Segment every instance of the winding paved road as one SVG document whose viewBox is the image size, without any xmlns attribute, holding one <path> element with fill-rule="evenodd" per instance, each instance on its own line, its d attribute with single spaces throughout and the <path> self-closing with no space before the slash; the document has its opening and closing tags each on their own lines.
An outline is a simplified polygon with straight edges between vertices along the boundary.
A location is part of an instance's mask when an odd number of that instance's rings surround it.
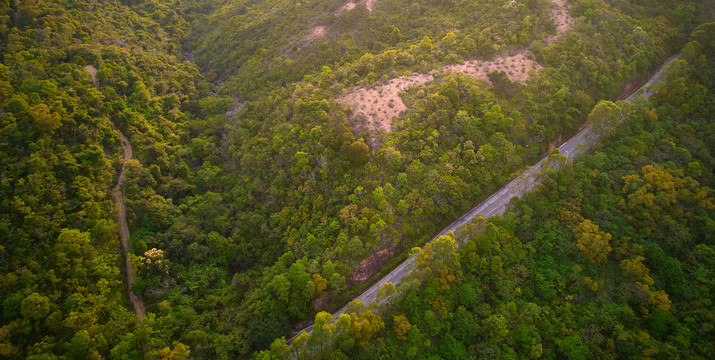
<svg viewBox="0 0 715 360">
<path fill-rule="evenodd" d="M 457 228 L 470 222 L 475 216 L 482 215 L 486 218 L 499 214 L 503 214 L 509 201 L 514 197 L 521 197 L 542 181 L 543 177 L 537 176 L 542 169 L 555 168 L 562 162 L 551 160 L 546 156 L 529 168 L 523 171 L 518 177 L 511 181 L 438 233 L 433 239 L 446 235 L 451 231 L 456 232 Z M 371 287 L 355 298 L 367 304 L 375 302 L 378 290 L 386 283 L 391 282 L 396 288 L 404 277 L 411 272 L 414 258 L 410 257 L 400 264 Z M 591 126 L 585 126 L 581 131 L 559 146 L 559 152 L 566 157 L 565 162 L 577 155 L 584 152 L 595 143 L 599 135 L 592 131 Z M 654 74 L 646 83 L 629 95 L 625 97 L 624 101 L 631 102 L 640 97 L 653 95 L 647 87 L 659 81 L 663 68 L 679 56 L 673 56 L 660 66 Z M 313 324 L 299 331 L 288 341 L 292 341 L 295 337 L 304 331 L 311 333 Z M 346 312 L 347 304 L 333 315 L 335 319 Z M 635 95 L 640 89 L 645 89 L 642 93 Z"/>
</svg>

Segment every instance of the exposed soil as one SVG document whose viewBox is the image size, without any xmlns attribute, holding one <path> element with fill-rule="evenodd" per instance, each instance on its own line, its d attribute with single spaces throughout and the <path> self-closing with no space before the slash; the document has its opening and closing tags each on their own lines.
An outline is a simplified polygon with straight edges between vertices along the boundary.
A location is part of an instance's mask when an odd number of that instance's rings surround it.
<svg viewBox="0 0 715 360">
<path fill-rule="evenodd" d="M 575 19 L 569 14 L 568 7 L 565 0 L 552 0 L 553 6 L 551 9 L 550 17 L 556 26 L 557 30 L 557 35 L 551 36 L 547 39 L 547 44 L 550 44 L 560 39 L 563 35 L 567 33 L 571 30 L 575 23 Z"/>
<path fill-rule="evenodd" d="M 340 14 L 341 12 L 350 10 L 356 7 L 359 3 L 364 2 L 366 7 L 368 11 L 372 12 L 377 1 L 378 0 L 351 0 L 343 5 L 336 11 L 336 15 Z"/>
<path fill-rule="evenodd" d="M 489 82 L 488 73 L 494 71 L 504 71 L 512 82 L 517 82 L 524 83 L 531 78 L 530 70 L 540 71 L 543 67 L 534 60 L 527 58 L 527 52 L 522 52 L 515 55 L 507 56 L 498 58 L 492 61 L 486 61 L 474 60 L 468 61 L 462 64 L 450 65 L 443 68 L 443 72 L 450 73 L 457 72 L 469 76 L 480 78 Z"/>
<path fill-rule="evenodd" d="M 125 163 L 132 158 L 132 148 L 126 137 L 120 131 L 122 150 L 123 148 L 124 155 L 118 181 L 113 192 L 115 204 L 117 211 L 117 220 L 120 226 L 120 240 L 125 258 L 127 288 L 130 301 L 132 304 L 136 313 L 141 321 L 146 315 L 146 308 L 142 298 L 134 294 L 131 288 L 131 284 L 135 281 L 136 275 L 128 255 L 129 251 L 129 244 L 130 234 L 126 219 L 126 208 L 123 193 L 121 188 L 126 179 L 125 167 Z"/>
<path fill-rule="evenodd" d="M 335 297 L 333 296 L 327 296 L 327 293 L 323 293 L 323 294 L 317 297 L 313 300 L 311 304 L 314 311 L 318 312 L 326 308 L 326 306 L 327 306 L 335 301 Z"/>
<path fill-rule="evenodd" d="M 351 1 L 343 5 L 336 11 L 336 15 L 337 15 L 344 11 L 348 11 L 356 7 L 357 6 L 357 2 L 355 2 Z"/>
<path fill-rule="evenodd" d="M 648 79 L 648 75 L 640 75 L 635 77 L 623 87 L 620 93 L 611 100 L 616 101 L 624 99 L 629 95 L 633 93 L 636 90 L 642 87 L 642 86 Z"/>
<path fill-rule="evenodd" d="M 556 148 L 557 146 L 558 145 L 562 143 L 562 134 L 558 134 L 560 135 L 555 139 L 549 143 L 548 151 L 550 152 Z"/>
<path fill-rule="evenodd" d="M 347 104 L 351 106 L 356 117 L 365 117 L 368 128 L 376 132 L 382 130 L 390 133 L 392 126 L 392 118 L 398 115 L 407 108 L 398 94 L 411 86 L 422 85 L 434 79 L 431 75 L 417 73 L 410 76 L 403 76 L 390 80 L 386 84 L 365 88 L 358 88 L 340 97 L 339 101 Z"/>
<path fill-rule="evenodd" d="M 96 75 L 97 69 L 92 65 L 87 65 L 86 67 L 85 65 L 85 70 L 90 74 L 93 84 L 96 87 L 98 87 L 98 83 L 96 79 Z"/>
<path fill-rule="evenodd" d="M 392 119 L 398 116 L 407 109 L 399 94 L 408 87 L 422 85 L 434 79 L 431 75 L 418 73 L 410 76 L 403 76 L 391 80 L 384 84 L 373 85 L 369 87 L 356 87 L 345 95 L 339 97 L 338 101 L 350 106 L 353 110 L 351 125 L 356 132 L 367 131 L 371 134 L 371 148 L 377 151 L 377 136 L 380 131 L 390 132 L 392 128 Z M 540 71 L 544 68 L 534 60 L 528 58 L 529 52 L 524 51 L 514 55 L 504 56 L 491 61 L 477 60 L 472 60 L 459 64 L 445 66 L 441 70 L 447 73 L 459 73 L 489 81 L 487 74 L 493 71 L 504 71 L 511 81 L 523 83 L 529 80 L 534 72 Z M 554 0 L 550 15 L 557 28 L 557 35 L 549 37 L 547 42 L 551 43 L 559 39 L 572 28 L 575 21 L 569 14 L 566 0 Z M 346 9 L 350 4 L 353 8 L 356 4 L 352 1 L 344 5 L 341 9 Z M 376 0 L 367 0 L 369 10 Z"/>
<path fill-rule="evenodd" d="M 316 26 L 306 37 L 305 39 L 308 40 L 308 41 L 318 37 L 322 37 L 326 34 L 327 30 L 327 26 Z"/>
<path fill-rule="evenodd" d="M 389 262 L 394 256 L 394 254 L 402 248 L 399 243 L 391 246 L 391 247 L 381 250 L 360 262 L 352 271 L 346 282 L 349 287 L 355 284 L 359 284 L 364 282 L 373 276 Z"/>
<path fill-rule="evenodd" d="M 375 4 L 378 1 L 376 0 L 366 0 L 366 6 L 368 10 L 369 11 L 373 11 Z"/>
</svg>

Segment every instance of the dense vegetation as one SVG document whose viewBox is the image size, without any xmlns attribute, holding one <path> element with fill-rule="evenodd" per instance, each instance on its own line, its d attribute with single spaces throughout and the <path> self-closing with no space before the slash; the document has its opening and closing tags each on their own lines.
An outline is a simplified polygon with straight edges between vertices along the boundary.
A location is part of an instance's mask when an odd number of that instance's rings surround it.
<svg viewBox="0 0 715 360">
<path fill-rule="evenodd" d="M 275 85 L 280 86 L 303 79 L 304 74 L 318 72 L 325 66 L 336 68 L 347 65 L 367 54 L 377 54 L 389 50 L 407 50 L 425 38 L 442 39 L 441 52 L 407 58 L 412 71 L 417 65 L 426 70 L 437 62 L 454 63 L 473 56 L 492 57 L 498 52 L 523 46 L 537 39 L 543 41 L 548 34 L 554 31 L 552 21 L 546 21 L 550 2 L 536 1 L 518 2 L 451 0 L 426 2 L 396 1 L 377 1 L 371 13 L 361 1 L 354 9 L 338 11 L 347 2 L 339 0 L 324 0 L 293 4 L 280 0 L 260 1 L 235 1 L 215 12 L 197 27 L 197 31 L 189 37 L 196 44 L 197 60 L 202 66 L 219 74 L 232 75 L 230 89 L 252 97 Z M 326 26 L 326 35 L 313 38 L 309 35 L 316 26 Z M 346 76 L 352 82 L 364 81 L 367 74 L 352 73 Z M 397 71 L 393 64 L 390 69 L 381 70 Z"/>
<path fill-rule="evenodd" d="M 548 17 L 549 1 L 507 2 L 482 1 L 379 2 L 371 13 L 362 5 L 335 15 L 339 1 L 286 2 L 276 1 L 134 0 L 0 1 L 0 274 L 0 355 L 10 358 L 230 358 L 251 356 L 318 312 L 343 304 L 366 283 L 351 280 L 351 271 L 360 261 L 385 248 L 396 251 L 394 262 L 408 255 L 404 249 L 422 245 L 441 227 L 543 154 L 557 137 L 573 134 L 598 100 L 613 98 L 630 79 L 648 72 L 687 41 L 689 33 L 713 13 L 706 5 L 686 2 L 608 1 L 574 1 L 570 12 L 577 20 L 575 30 L 549 46 L 545 41 L 555 30 Z M 349 109 L 334 100 L 344 89 L 472 58 L 490 58 L 527 48 L 545 68 L 524 86 L 493 73 L 494 84 L 458 75 L 437 74 L 435 81 L 405 95 L 410 111 L 396 122 L 393 132 L 374 139 L 351 128 Z M 690 82 L 675 79 L 649 116 L 697 124 L 708 104 L 706 63 L 712 68 L 712 27 L 701 27 L 685 50 Z M 112 192 L 121 166 L 119 131 L 128 137 L 134 151 L 124 186 L 137 280 L 132 289 L 146 301 L 150 315 L 140 322 L 128 303 Z M 701 186 L 710 186 L 712 162 L 691 146 L 708 132 L 693 126 L 686 140 L 668 168 L 681 168 Z M 618 241 L 643 242 L 623 224 L 595 217 L 596 202 L 580 213 Z M 547 259 L 503 256 L 505 270 L 520 264 L 543 272 L 544 281 L 554 281 L 566 270 L 559 264 L 553 272 Z M 523 230 L 514 216 L 492 224 L 527 244 L 538 229 Z M 675 304 L 696 301 L 661 286 L 650 248 L 642 244 L 644 260 L 653 271 L 656 291 L 665 290 Z M 686 238 L 708 224 L 697 219 L 673 224 Z M 667 247 L 654 240 L 668 258 L 685 259 L 684 249 Z M 478 272 L 450 274 L 464 284 L 482 281 Z M 305 35 L 316 25 L 326 25 L 327 36 L 306 41 Z M 551 263 L 565 264 L 579 260 L 570 253 L 554 254 Z M 606 287 L 605 277 L 593 276 L 595 265 L 582 265 L 581 272 Z M 415 301 L 429 300 L 428 287 L 413 289 Z M 432 332 L 406 311 L 401 319 Z M 549 211 L 530 205 L 534 216 L 549 217 Z M 389 338 L 372 346 L 397 349 Z M 357 355 L 369 351 L 345 347 L 343 352 Z M 376 315 L 361 314 L 356 321 L 372 321 Z M 683 276 L 690 276 L 688 261 L 683 260 Z M 451 297 L 447 313 L 459 311 Z M 688 318 L 675 311 L 676 325 Z M 193 53 L 198 65 L 182 59 Z M 552 343 L 545 343 L 542 351 L 555 351 Z M 642 151 L 655 148 L 648 138 Z M 573 236 L 570 229 L 558 241 Z M 426 336 L 413 346 L 425 346 Z M 690 316 L 696 322 L 707 314 Z"/>
<path fill-rule="evenodd" d="M 713 352 L 713 302 L 715 298 L 715 236 L 715 199 L 713 192 L 715 161 L 711 153 L 715 138 L 712 57 L 708 62 L 695 50 L 703 47 L 692 41 L 684 48 L 685 59 L 670 64 L 665 83 L 649 101 L 639 101 L 634 105 L 620 103 L 627 118 L 614 136 L 603 139 L 601 147 L 590 156 L 581 156 L 561 170 L 548 174 L 546 181 L 523 199 L 514 199 L 504 217 L 478 218 L 453 233 L 414 251 L 417 255 L 412 280 L 396 289 L 386 284 L 380 305 L 350 304 L 350 312 L 335 320 L 327 313 L 317 313 L 312 334 L 303 333 L 289 346 L 280 338 L 260 358 L 422 358 L 566 358 L 570 359 L 615 358 L 709 358 Z M 457 243 L 466 240 L 466 245 L 457 249 Z"/>
<path fill-rule="evenodd" d="M 127 299 L 115 212 L 111 192 L 116 182 L 121 148 L 116 127 L 128 137 L 134 146 L 130 185 L 123 190 L 130 201 L 133 230 L 150 223 L 171 223 L 172 199 L 192 189 L 182 177 L 181 143 L 188 143 L 188 119 L 200 115 L 199 99 L 208 95 L 210 84 L 204 82 L 195 65 L 179 61 L 172 55 L 188 24 L 175 12 L 176 4 L 147 3 L 130 8 L 118 2 L 74 1 L 2 1 L 1 6 L 2 61 L 0 68 L 0 139 L 0 260 L 2 309 L 2 327 L 0 331 L 0 355 L 9 358 L 50 358 L 54 355 L 73 358 L 138 357 L 143 344 L 135 338 L 151 341 L 146 354 L 157 353 L 181 339 L 154 323 L 154 315 L 138 325 Z M 88 64 L 96 68 L 96 89 L 89 72 L 84 69 Z M 147 338 L 147 332 L 161 335 Z"/>
</svg>

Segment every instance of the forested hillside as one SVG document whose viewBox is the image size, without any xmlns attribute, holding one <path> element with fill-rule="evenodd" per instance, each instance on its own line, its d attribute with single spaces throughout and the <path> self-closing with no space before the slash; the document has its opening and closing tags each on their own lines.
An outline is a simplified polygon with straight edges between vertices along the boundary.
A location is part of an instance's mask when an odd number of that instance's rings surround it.
<svg viewBox="0 0 715 360">
<path fill-rule="evenodd" d="M 683 59 L 673 78 L 650 104 L 638 104 L 615 144 L 558 175 L 535 196 L 515 204 L 505 220 L 491 220 L 453 260 L 441 284 L 428 270 L 418 272 L 420 284 L 378 315 L 360 311 L 346 324 L 382 323 L 351 340 L 338 330 L 295 342 L 295 356 L 321 357 L 338 350 L 344 355 L 373 357 L 375 353 L 448 355 L 447 349 L 485 357 L 519 350 L 510 334 L 517 322 L 501 307 L 534 303 L 543 318 L 523 323 L 528 341 L 548 356 L 567 353 L 563 346 L 603 352 L 612 334 L 581 320 L 608 306 L 627 340 L 612 343 L 625 358 L 653 345 L 665 358 L 678 348 L 706 357 L 711 347 L 708 319 L 712 318 L 708 265 L 711 227 L 712 133 L 708 115 L 712 109 L 713 26 L 712 4 L 684 1 L 423 1 L 354 1 L 318 0 L 305 2 L 228 0 L 8 0 L 0 1 L 0 264 L 0 355 L 9 358 L 246 358 L 273 345 L 271 356 L 288 356 L 278 340 L 340 306 L 450 222 L 578 130 L 599 99 L 613 99 L 682 48 Z M 375 127 L 344 98 L 363 89 L 382 93 L 391 80 L 411 76 L 428 79 L 377 102 L 405 107 L 385 128 Z M 131 288 L 146 303 L 147 317 L 141 320 L 130 305 L 113 191 L 123 166 L 128 178 L 122 187 L 136 279 Z M 574 228 L 611 233 L 610 251 L 600 265 L 587 263 L 576 248 Z M 462 338 L 492 315 L 502 337 Z M 665 280 L 663 261 L 681 268 L 681 278 Z M 127 136 L 134 155 L 125 163 L 120 136 Z M 673 287 L 683 279 L 704 283 L 694 290 Z M 650 318 L 663 317 L 666 330 L 650 330 Z M 648 182 L 657 176 L 675 184 L 662 189 Z M 574 221 L 550 220 L 566 207 Z M 643 266 L 652 270 L 648 278 L 628 272 Z M 650 296 L 673 303 L 668 310 L 653 304 Z M 475 319 L 462 330 L 448 319 Z M 391 332 L 395 322 L 421 331 Z M 559 334 L 547 333 L 545 319 L 558 324 Z M 533 67 L 502 61 L 515 55 Z M 468 65 L 484 79 L 459 70 Z M 479 239 L 492 237 L 487 250 Z"/>
<path fill-rule="evenodd" d="M 336 320 L 324 311 L 316 315 L 312 334 L 301 333 L 289 346 L 280 338 L 257 358 L 434 358 L 457 359 L 480 358 L 557 358 L 580 359 L 607 358 L 709 358 L 713 352 L 713 320 L 715 241 L 715 198 L 712 190 L 715 161 L 711 153 L 715 142 L 713 79 L 713 62 L 699 52 L 715 50 L 711 41 L 709 46 L 690 41 L 683 50 L 684 60 L 674 61 L 666 71 L 666 81 L 649 101 L 641 100 L 632 105 L 620 102 L 625 120 L 612 137 L 604 137 L 599 149 L 589 156 L 581 156 L 561 170 L 548 174 L 548 179 L 526 198 L 514 200 L 504 217 L 476 218 L 457 232 L 440 238 L 425 247 L 412 250 L 417 256 L 411 282 L 396 289 L 388 285 L 381 289 L 383 300 L 368 307 L 358 301 L 350 303 L 348 312 Z"/>
<path fill-rule="evenodd" d="M 5 358 L 107 358 L 140 357 L 144 348 L 147 357 L 154 357 L 165 348 L 174 349 L 181 336 L 164 331 L 153 314 L 139 325 L 130 307 L 123 278 L 124 264 L 118 239 L 119 229 L 111 196 L 122 156 L 118 129 L 128 137 L 134 148 L 129 184 L 123 189 L 131 210 L 129 216 L 132 230 L 171 223 L 175 206 L 171 203 L 193 190 L 187 179 L 185 145 L 189 143 L 189 120 L 201 115 L 200 99 L 209 94 L 210 84 L 204 82 L 196 66 L 175 58 L 179 42 L 189 28 L 186 20 L 177 13 L 179 3 L 144 3 L 131 7 L 112 1 L 1 1 L 2 64 L 0 68 L 0 178 L 0 259 L 2 308 L 0 338 L 0 354 Z M 134 233 L 135 247 L 143 237 Z"/>
</svg>

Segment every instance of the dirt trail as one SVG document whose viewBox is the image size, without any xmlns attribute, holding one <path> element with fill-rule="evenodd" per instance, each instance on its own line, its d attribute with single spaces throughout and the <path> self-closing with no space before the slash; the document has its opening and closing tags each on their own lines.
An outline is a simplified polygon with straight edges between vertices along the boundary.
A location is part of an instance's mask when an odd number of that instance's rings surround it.
<svg viewBox="0 0 715 360">
<path fill-rule="evenodd" d="M 124 153 L 124 157 L 122 161 L 122 165 L 116 186 L 113 191 L 114 199 L 117 210 L 117 220 L 120 226 L 120 240 L 125 258 L 127 287 L 129 298 L 139 319 L 142 320 L 146 315 L 146 309 L 142 298 L 136 295 L 132 292 L 131 285 L 136 279 L 136 275 L 128 255 L 129 251 L 129 242 L 130 234 L 126 219 L 126 210 L 124 198 L 121 188 L 126 179 L 125 167 L 125 163 L 132 158 L 132 148 L 126 137 L 117 129 L 120 134 L 121 140 L 121 145 Z"/>
<path fill-rule="evenodd" d="M 409 87 L 422 85 L 435 79 L 432 75 L 417 73 L 410 76 L 402 76 L 391 80 L 384 84 L 367 87 L 356 87 L 347 93 L 339 97 L 338 101 L 350 106 L 353 110 L 352 125 L 355 132 L 368 131 L 372 137 L 371 147 L 376 150 L 377 136 L 380 131 L 391 132 L 393 118 L 398 116 L 407 109 L 399 94 Z M 504 71 L 511 81 L 524 83 L 530 79 L 533 73 L 541 71 L 544 67 L 529 57 L 530 52 L 525 50 L 514 55 L 503 56 L 493 60 L 472 60 L 459 64 L 443 66 L 440 70 L 446 73 L 459 73 L 489 81 L 487 74 L 493 71 Z M 572 29 L 575 19 L 570 16 L 566 0 L 552 0 L 553 6 L 550 13 L 550 17 L 556 26 L 557 34 L 546 39 L 548 44 L 555 42 Z M 350 2 L 342 7 L 340 11 L 348 8 L 355 2 Z M 367 3 L 373 4 L 374 0 Z"/>
<path fill-rule="evenodd" d="M 121 146 L 123 150 L 124 156 L 121 161 L 122 165 L 116 186 L 113 190 L 113 194 L 116 210 L 117 208 L 117 218 L 120 228 L 120 240 L 125 259 L 127 287 L 129 299 L 133 306 L 135 314 L 139 317 L 140 321 L 146 316 L 146 308 L 142 298 L 136 295 L 132 292 L 131 285 L 136 279 L 136 275 L 131 262 L 128 256 L 130 234 L 126 219 L 126 208 L 123 193 L 121 188 L 126 179 L 125 167 L 125 163 L 132 158 L 132 148 L 127 138 L 122 134 L 120 130 L 115 128 L 116 131 L 120 134 Z M 95 75 L 98 70 L 91 65 L 87 65 L 85 69 L 91 76 L 94 86 L 98 87 Z"/>
</svg>

